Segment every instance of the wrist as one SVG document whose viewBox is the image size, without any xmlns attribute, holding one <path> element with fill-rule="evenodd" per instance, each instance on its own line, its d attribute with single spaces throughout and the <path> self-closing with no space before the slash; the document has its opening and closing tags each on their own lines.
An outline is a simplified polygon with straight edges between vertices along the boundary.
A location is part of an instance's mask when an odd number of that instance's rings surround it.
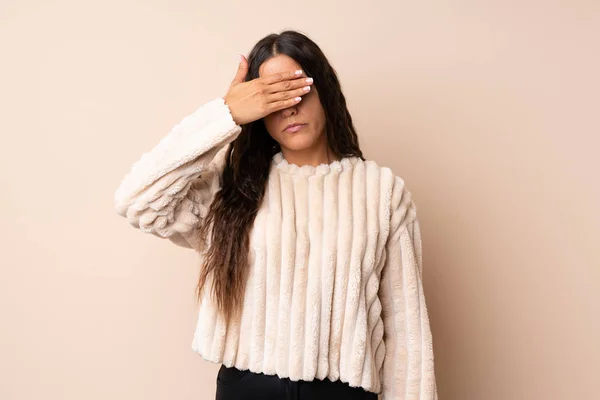
<svg viewBox="0 0 600 400">
<path fill-rule="evenodd" d="M 234 114 L 230 104 L 228 100 L 227 96 L 223 96 L 223 101 L 232 119 L 236 125 L 239 125 L 238 121 Z"/>
</svg>

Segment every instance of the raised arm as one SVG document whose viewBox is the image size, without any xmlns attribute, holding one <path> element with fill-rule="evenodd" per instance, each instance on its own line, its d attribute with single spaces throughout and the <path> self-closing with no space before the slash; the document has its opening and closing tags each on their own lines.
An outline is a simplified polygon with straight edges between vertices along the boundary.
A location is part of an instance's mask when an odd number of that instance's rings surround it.
<svg viewBox="0 0 600 400">
<path fill-rule="evenodd" d="M 115 207 L 118 214 L 127 218 L 130 224 L 144 232 L 168 239 L 180 246 L 199 250 L 202 244 L 198 236 L 198 229 L 207 212 L 214 195 L 220 187 L 219 178 L 224 166 L 227 145 L 234 140 L 241 131 L 241 127 L 235 123 L 228 107 L 222 98 L 217 98 L 203 105 L 176 125 L 172 129 L 152 150 L 142 155 L 141 159 L 134 163 L 130 171 L 124 178 L 114 195 Z"/>
<path fill-rule="evenodd" d="M 136 162 L 115 193 L 115 207 L 119 215 L 126 217 L 133 226 L 145 232 L 169 239 L 180 246 L 202 250 L 203 246 L 198 231 L 214 197 L 220 186 L 219 179 L 224 169 L 227 146 L 241 133 L 241 126 L 260 119 L 269 114 L 297 104 L 307 92 L 304 88 L 313 84 L 302 71 L 288 71 L 246 81 L 248 66 L 246 58 L 242 57 L 236 74 L 225 96 L 206 103 L 184 119 L 148 153 L 143 154 L 140 160 Z"/>
</svg>

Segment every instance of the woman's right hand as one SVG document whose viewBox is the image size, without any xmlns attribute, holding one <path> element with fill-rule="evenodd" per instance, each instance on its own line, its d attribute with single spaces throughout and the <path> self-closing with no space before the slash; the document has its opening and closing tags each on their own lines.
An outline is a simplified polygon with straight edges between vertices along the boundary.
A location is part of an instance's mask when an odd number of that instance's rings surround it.
<svg viewBox="0 0 600 400">
<path fill-rule="evenodd" d="M 308 93 L 313 82 L 311 78 L 306 78 L 302 71 L 292 71 L 279 73 L 254 79 L 248 82 L 244 82 L 248 68 L 248 62 L 242 55 L 238 70 L 224 98 L 225 103 L 229 108 L 235 123 L 241 125 L 255 121 L 264 117 L 273 112 L 287 108 L 296 104 L 301 100 L 301 96 Z"/>
</svg>

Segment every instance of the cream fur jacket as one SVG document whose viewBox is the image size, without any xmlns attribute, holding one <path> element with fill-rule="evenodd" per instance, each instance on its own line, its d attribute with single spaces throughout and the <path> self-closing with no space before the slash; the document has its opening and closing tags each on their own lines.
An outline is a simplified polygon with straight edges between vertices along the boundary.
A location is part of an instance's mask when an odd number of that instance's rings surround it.
<svg viewBox="0 0 600 400">
<path fill-rule="evenodd" d="M 192 348 L 208 361 L 297 380 L 331 379 L 380 394 L 383 400 L 437 400 L 432 340 L 422 281 L 422 248 L 417 209 L 403 180 L 387 168 L 354 156 L 315 167 L 291 164 L 279 153 L 273 157 L 264 199 L 251 230 L 251 264 L 241 317 L 228 324 L 216 313 L 209 296 L 202 298 Z M 219 176 L 224 164 L 226 147 L 241 133 L 222 97 L 203 105 L 176 125 L 152 150 L 142 155 L 122 181 L 115 194 L 116 211 L 138 229 L 203 253 L 204 247 L 197 234 L 214 195 L 219 189 Z"/>
</svg>

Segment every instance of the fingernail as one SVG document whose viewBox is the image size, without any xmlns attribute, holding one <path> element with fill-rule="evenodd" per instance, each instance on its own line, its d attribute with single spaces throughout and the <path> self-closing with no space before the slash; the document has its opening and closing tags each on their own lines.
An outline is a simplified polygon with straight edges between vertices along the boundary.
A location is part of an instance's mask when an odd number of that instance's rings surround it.
<svg viewBox="0 0 600 400">
<path fill-rule="evenodd" d="M 295 100 L 297 101 L 299 101 L 303 98 L 301 97 L 296 97 Z"/>
<path fill-rule="evenodd" d="M 310 90 L 310 86 L 307 86 L 303 87 L 303 90 L 307 92 Z"/>
<path fill-rule="evenodd" d="M 241 63 L 243 60 L 243 56 L 240 54 L 238 54 L 238 61 Z"/>
<path fill-rule="evenodd" d="M 308 83 L 312 83 L 313 82 L 313 78 L 307 78 L 306 81 Z"/>
<path fill-rule="evenodd" d="M 302 70 L 296 70 L 295 73 L 297 75 L 301 75 L 302 74 Z"/>
</svg>

